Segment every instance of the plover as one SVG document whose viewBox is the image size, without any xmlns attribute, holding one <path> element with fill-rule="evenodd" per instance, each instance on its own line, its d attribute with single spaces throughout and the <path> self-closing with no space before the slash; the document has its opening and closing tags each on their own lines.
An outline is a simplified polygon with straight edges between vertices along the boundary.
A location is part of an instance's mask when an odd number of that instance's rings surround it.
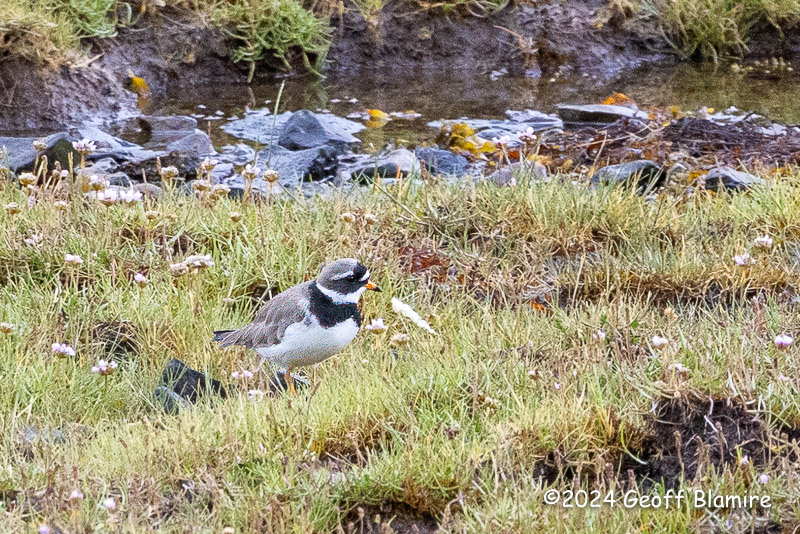
<svg viewBox="0 0 800 534">
<path fill-rule="evenodd" d="M 290 372 L 296 368 L 316 364 L 334 355 L 348 345 L 358 333 L 361 323 L 361 317 L 358 304 L 361 296 L 366 290 L 382 291 L 370 279 L 370 271 L 355 259 L 347 258 L 335 261 L 325 266 L 316 281 L 311 281 L 294 286 L 272 298 L 258 312 L 252 323 L 237 330 L 214 331 L 214 338 L 222 347 L 243 346 L 254 350 L 265 360 L 277 366 L 279 372 L 283 372 L 290 392 L 295 396 L 294 381 Z"/>
</svg>

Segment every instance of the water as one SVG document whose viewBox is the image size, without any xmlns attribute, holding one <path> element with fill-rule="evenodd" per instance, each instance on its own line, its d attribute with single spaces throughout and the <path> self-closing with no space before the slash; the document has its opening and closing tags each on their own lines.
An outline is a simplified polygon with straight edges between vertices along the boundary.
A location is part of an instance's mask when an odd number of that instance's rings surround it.
<svg viewBox="0 0 800 534">
<path fill-rule="evenodd" d="M 324 79 L 305 77 L 286 78 L 280 106 L 281 111 L 302 109 L 327 110 L 340 116 L 374 107 L 387 112 L 413 110 L 423 115 L 419 119 L 391 121 L 381 128 L 369 128 L 358 136 L 378 148 L 392 141 L 402 144 L 417 144 L 432 140 L 437 132 L 425 124 L 436 119 L 476 118 L 505 118 L 505 110 L 534 109 L 553 113 L 559 103 L 581 104 L 598 103 L 614 92 L 622 92 L 635 100 L 641 107 L 678 105 L 682 110 L 693 111 L 705 106 L 720 110 L 732 107 L 764 115 L 778 122 L 793 124 L 800 123 L 800 76 L 795 72 L 766 73 L 760 68 L 748 74 L 734 74 L 730 68 L 682 64 L 668 68 L 639 70 L 613 81 L 600 81 L 589 76 L 573 75 L 555 80 L 505 77 L 492 81 L 488 73 L 410 73 L 404 77 L 369 74 L 328 77 Z M 170 94 L 153 103 L 150 113 L 192 114 L 218 117 L 215 112 L 222 111 L 220 119 L 199 121 L 203 129 L 207 129 L 216 143 L 226 144 L 237 140 L 218 130 L 225 120 L 242 114 L 245 108 L 274 108 L 281 81 L 258 85 L 218 85 Z M 356 97 L 357 103 L 347 102 Z"/>
</svg>

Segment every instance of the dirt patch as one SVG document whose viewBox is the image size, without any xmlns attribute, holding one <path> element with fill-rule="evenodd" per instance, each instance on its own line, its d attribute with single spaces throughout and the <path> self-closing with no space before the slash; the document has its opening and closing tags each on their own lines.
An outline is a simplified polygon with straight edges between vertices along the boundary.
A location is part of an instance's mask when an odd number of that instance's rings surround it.
<svg viewBox="0 0 800 534">
<path fill-rule="evenodd" d="M 348 514 L 340 527 L 342 532 L 350 534 L 435 534 L 438 530 L 438 524 L 432 516 L 419 513 L 407 505 L 400 503 L 386 502 L 379 505 L 355 505 Z"/>
<path fill-rule="evenodd" d="M 647 461 L 647 465 L 636 468 L 637 476 L 657 482 L 663 480 L 667 488 L 677 488 L 682 478 L 688 482 L 702 479 L 712 467 L 719 473 L 723 468 L 736 466 L 745 455 L 754 466 L 761 467 L 769 462 L 769 437 L 765 423 L 758 414 L 750 412 L 740 401 L 720 398 L 686 400 L 676 399 L 662 400 L 648 422 L 647 430 L 653 438 L 637 456 Z"/>
<path fill-rule="evenodd" d="M 554 2 L 537 5 L 512 6 L 495 13 L 479 16 L 465 9 L 445 12 L 438 8 L 424 9 L 406 1 L 389 2 L 373 22 L 369 22 L 353 8 L 334 22 L 334 39 L 328 58 L 332 61 L 328 71 L 354 71 L 378 68 L 381 72 L 448 70 L 489 71 L 505 68 L 512 74 L 528 73 L 534 76 L 566 67 L 592 71 L 609 76 L 644 64 L 669 60 L 662 43 L 639 37 L 633 23 L 614 17 L 605 12 L 607 3 L 600 0 L 568 3 Z"/>
</svg>

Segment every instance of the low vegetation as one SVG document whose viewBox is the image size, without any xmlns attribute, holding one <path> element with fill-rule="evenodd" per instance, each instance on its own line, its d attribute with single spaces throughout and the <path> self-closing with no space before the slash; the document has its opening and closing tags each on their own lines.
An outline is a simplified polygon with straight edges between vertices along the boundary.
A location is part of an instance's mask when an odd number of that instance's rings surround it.
<svg viewBox="0 0 800 534">
<path fill-rule="evenodd" d="M 432 531 L 438 522 L 446 532 L 637 531 L 677 532 L 720 529 L 733 532 L 798 525 L 799 348 L 786 337 L 798 338 L 800 261 L 800 180 L 795 174 L 745 194 L 666 193 L 648 199 L 621 188 L 592 189 L 579 176 L 561 176 L 540 184 L 522 175 L 514 187 L 411 181 L 309 201 L 290 193 L 258 203 L 167 194 L 161 199 L 110 205 L 40 189 L 26 191 L 7 180 L 0 191 L 0 423 L 0 531 L 20 532 L 43 525 L 66 532 L 144 531 L 177 532 L 379 532 Z M 323 262 L 347 256 L 363 259 L 384 291 L 364 299 L 364 320 L 385 319 L 386 332 L 364 332 L 340 355 L 308 372 L 313 383 L 297 397 L 267 394 L 267 375 L 234 379 L 230 373 L 255 366 L 253 354 L 216 347 L 210 331 L 247 323 L 262 297 L 315 276 Z M 605 504 L 593 511 L 544 505 L 544 492 L 549 488 L 652 495 L 688 488 L 724 494 L 770 495 L 772 507 L 652 509 Z M 168 416 L 152 395 L 166 362 L 175 357 L 223 382 L 229 397 Z M 438 335 L 432 335 L 392 312 L 391 297 L 403 299 L 429 320 Z M 176 275 L 169 266 L 193 254 L 210 254 L 214 265 L 195 274 Z M 101 358 L 119 363 L 110 377 L 91 371 Z"/>
</svg>

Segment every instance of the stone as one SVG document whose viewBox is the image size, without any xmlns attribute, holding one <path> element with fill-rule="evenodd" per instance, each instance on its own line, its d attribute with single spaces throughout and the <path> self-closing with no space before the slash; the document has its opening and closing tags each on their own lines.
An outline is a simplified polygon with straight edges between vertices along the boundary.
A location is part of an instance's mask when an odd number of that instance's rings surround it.
<svg viewBox="0 0 800 534">
<path fill-rule="evenodd" d="M 241 139 L 256 141 L 266 146 L 277 143 L 281 132 L 284 126 L 295 113 L 287 112 L 277 115 L 271 115 L 268 109 L 249 113 L 245 118 L 231 121 L 221 127 L 224 132 Z M 330 114 L 311 113 L 318 120 L 328 135 L 348 144 L 360 143 L 360 141 L 352 135 L 366 129 L 363 124 Z"/>
<path fill-rule="evenodd" d="M 591 183 L 595 185 L 604 184 L 618 184 L 635 185 L 641 190 L 648 187 L 656 187 L 662 185 L 666 177 L 666 174 L 663 168 L 651 160 L 640 160 L 621 164 L 607 166 L 600 169 L 592 176 Z"/>
<path fill-rule="evenodd" d="M 202 398 L 208 396 L 212 397 L 227 398 L 227 392 L 219 381 L 208 377 L 203 373 L 193 369 L 180 360 L 173 358 L 166 366 L 162 374 L 160 383 L 155 392 L 155 397 L 168 413 L 175 413 L 183 408 L 196 403 Z"/>
<path fill-rule="evenodd" d="M 183 136 L 178 139 L 167 144 L 166 149 L 166 153 L 171 153 L 176 152 L 193 157 L 204 158 L 217 153 L 210 138 L 206 133 L 196 129 L 195 131 Z"/>
<path fill-rule="evenodd" d="M 530 173 L 530 177 L 534 180 L 547 180 L 547 170 L 540 162 L 536 162 L 532 165 L 526 164 L 524 170 L 520 162 L 515 162 L 492 173 L 486 177 L 486 181 L 491 182 L 501 187 L 515 185 L 517 177 Z"/>
<path fill-rule="evenodd" d="M 761 178 L 754 175 L 727 167 L 719 167 L 711 170 L 705 177 L 705 188 L 717 191 L 723 190 L 733 192 L 738 192 L 745 191 L 754 186 L 761 186 L 767 183 Z"/>
<path fill-rule="evenodd" d="M 33 166 L 37 157 L 37 153 L 33 146 L 34 141 L 41 139 L 47 147 L 43 153 L 48 158 L 48 165 L 52 166 L 57 160 L 65 170 L 69 168 L 69 157 L 71 153 L 76 168 L 80 161 L 80 155 L 72 148 L 72 142 L 79 140 L 62 131 L 43 138 L 33 137 L 0 137 L 0 152 L 4 153 L 0 158 L 0 162 L 7 158 L 8 168 L 15 173 L 33 170 Z"/>
<path fill-rule="evenodd" d="M 253 162 L 257 152 L 251 147 L 243 143 L 240 143 L 235 145 L 225 145 L 216 156 L 218 160 L 231 163 L 235 165 L 242 166 Z"/>
<path fill-rule="evenodd" d="M 235 174 L 234 165 L 231 163 L 219 163 L 210 171 L 211 183 L 219 183 Z"/>
<path fill-rule="evenodd" d="M 341 143 L 352 145 L 360 144 L 360 140 L 356 138 L 344 128 L 339 128 L 337 122 L 327 121 L 324 126 L 318 115 L 308 110 L 302 110 L 294 113 L 288 118 L 280 132 L 278 139 L 279 145 L 290 150 L 303 150 L 329 144 Z"/>
<path fill-rule="evenodd" d="M 415 154 L 418 159 L 425 164 L 425 168 L 432 174 L 441 174 L 459 177 L 464 174 L 468 165 L 467 159 L 463 156 L 454 153 L 450 151 L 427 147 L 420 147 L 415 150 Z"/>
<path fill-rule="evenodd" d="M 259 166 L 265 169 L 271 169 L 278 172 L 280 183 L 290 187 L 308 180 L 320 180 L 335 177 L 339 164 L 338 158 L 345 150 L 341 145 L 335 146 L 327 145 L 304 150 L 292 151 L 276 145 L 272 150 L 266 149 L 260 152 L 258 156 Z"/>
<path fill-rule="evenodd" d="M 404 176 L 414 172 L 419 172 L 420 168 L 420 163 L 415 154 L 407 149 L 397 149 L 375 160 L 371 157 L 369 163 L 358 166 L 350 171 L 353 178 L 360 182 L 367 181 L 375 177 L 388 178 L 395 178 L 399 175 Z"/>
<path fill-rule="evenodd" d="M 114 159 L 110 157 L 105 158 L 101 159 L 94 162 L 89 166 L 87 167 L 86 172 L 90 174 L 104 174 L 109 175 L 115 172 L 119 167 L 118 162 Z"/>
<path fill-rule="evenodd" d="M 122 172 L 116 172 L 108 175 L 109 185 L 113 186 L 124 187 L 130 187 L 134 183 L 126 173 Z"/>
<path fill-rule="evenodd" d="M 589 105 L 562 105 L 557 106 L 558 110 L 558 114 L 565 124 L 575 125 L 598 124 L 610 124 L 620 119 L 627 118 L 647 119 L 647 113 L 637 109 L 623 106 L 599 104 Z"/>
<path fill-rule="evenodd" d="M 526 127 L 530 126 L 537 131 L 552 128 L 563 128 L 563 121 L 557 116 L 535 110 L 528 109 L 520 111 L 507 110 L 506 115 L 510 120 L 519 123 L 525 123 Z"/>
</svg>

